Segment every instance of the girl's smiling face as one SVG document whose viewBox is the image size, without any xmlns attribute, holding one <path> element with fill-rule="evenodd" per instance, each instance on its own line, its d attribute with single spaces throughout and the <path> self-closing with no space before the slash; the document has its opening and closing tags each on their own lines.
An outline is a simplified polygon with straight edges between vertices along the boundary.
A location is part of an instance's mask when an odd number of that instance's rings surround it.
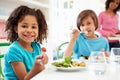
<svg viewBox="0 0 120 80">
<path fill-rule="evenodd" d="M 19 40 L 21 40 L 21 41 L 26 43 L 30 43 L 35 40 L 38 36 L 38 24 L 35 16 L 30 15 L 26 15 L 23 19 L 23 20 L 18 23 L 18 27 L 17 27 L 16 31 L 18 34 Z"/>
<path fill-rule="evenodd" d="M 89 38 L 92 38 L 96 35 L 94 33 L 95 29 L 95 25 L 93 19 L 89 16 L 87 17 L 82 20 L 82 23 L 80 27 L 81 31 L 85 33 L 85 36 Z"/>
</svg>

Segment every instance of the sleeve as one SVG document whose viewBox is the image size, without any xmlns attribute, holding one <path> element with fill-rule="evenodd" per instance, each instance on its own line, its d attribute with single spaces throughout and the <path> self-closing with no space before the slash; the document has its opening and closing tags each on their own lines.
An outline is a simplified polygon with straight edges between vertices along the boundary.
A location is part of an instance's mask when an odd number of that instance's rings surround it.
<svg viewBox="0 0 120 80">
<path fill-rule="evenodd" d="M 107 37 L 108 37 L 108 35 L 109 33 L 102 29 L 102 25 L 103 21 L 102 23 L 103 19 L 104 16 L 100 13 L 98 17 L 98 25 L 97 32 L 99 32 L 102 36 Z"/>
<path fill-rule="evenodd" d="M 23 62 L 23 58 L 19 50 L 13 47 L 11 47 L 8 51 L 6 56 L 8 63 L 13 62 Z"/>
</svg>

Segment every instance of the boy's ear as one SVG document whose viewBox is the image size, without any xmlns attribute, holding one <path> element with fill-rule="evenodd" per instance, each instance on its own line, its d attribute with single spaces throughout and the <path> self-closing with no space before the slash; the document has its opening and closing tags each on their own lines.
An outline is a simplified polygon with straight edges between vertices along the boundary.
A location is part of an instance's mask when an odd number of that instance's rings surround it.
<svg viewBox="0 0 120 80">
<path fill-rule="evenodd" d="M 18 32 L 17 27 L 14 27 L 14 31 L 17 33 Z"/>
</svg>

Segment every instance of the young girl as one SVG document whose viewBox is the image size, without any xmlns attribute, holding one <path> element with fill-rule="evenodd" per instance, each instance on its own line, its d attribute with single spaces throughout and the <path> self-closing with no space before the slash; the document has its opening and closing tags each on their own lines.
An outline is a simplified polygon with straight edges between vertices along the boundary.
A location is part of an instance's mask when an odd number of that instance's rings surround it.
<svg viewBox="0 0 120 80">
<path fill-rule="evenodd" d="M 8 39 L 11 43 L 11 44 L 4 57 L 5 60 L 4 65 L 5 66 L 4 70 L 5 80 L 29 80 L 34 76 L 43 70 L 44 70 L 45 66 L 45 65 L 48 61 L 48 58 L 46 54 L 42 54 L 41 49 L 40 42 L 42 45 L 42 40 L 47 38 L 47 26 L 43 13 L 38 9 L 33 9 L 26 6 L 20 6 L 14 10 L 10 16 L 7 21 L 6 28 L 7 33 L 8 31 Z"/>
<path fill-rule="evenodd" d="M 110 47 L 110 49 L 113 47 L 120 47 L 119 41 L 117 40 L 111 40 L 107 38 L 109 37 L 113 37 L 117 34 L 120 34 L 119 25 L 119 15 L 117 13 L 120 9 L 120 0 L 106 0 L 106 5 L 105 3 L 106 10 L 101 12 L 99 15 L 98 19 L 99 21 L 99 26 L 97 31 L 101 33 L 100 34 L 108 39 Z"/>
<path fill-rule="evenodd" d="M 82 56 L 90 56 L 91 51 L 99 51 L 104 50 L 105 52 L 109 52 L 109 47 L 107 39 L 106 39 L 103 37 L 96 34 L 95 33 L 96 28 L 97 30 L 98 24 L 98 20 L 96 15 L 94 11 L 90 10 L 84 10 L 78 15 L 77 22 L 77 26 L 78 30 L 76 29 L 74 29 L 72 33 L 72 37 L 65 52 L 64 57 L 68 57 L 72 56 L 72 58 L 77 59 L 78 59 Z M 105 54 L 108 55 L 108 53 Z"/>
</svg>

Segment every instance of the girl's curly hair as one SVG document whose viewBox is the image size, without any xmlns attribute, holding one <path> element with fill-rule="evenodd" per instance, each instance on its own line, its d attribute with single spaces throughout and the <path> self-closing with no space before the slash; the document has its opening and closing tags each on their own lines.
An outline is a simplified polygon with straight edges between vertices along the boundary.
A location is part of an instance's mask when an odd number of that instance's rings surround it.
<svg viewBox="0 0 120 80">
<path fill-rule="evenodd" d="M 8 34 L 8 35 L 7 39 L 12 43 L 14 41 L 18 39 L 18 35 L 15 31 L 15 28 L 17 28 L 19 22 L 21 22 L 26 15 L 31 15 L 35 16 L 38 24 L 39 30 L 37 39 L 35 39 L 36 42 L 40 42 L 42 45 L 42 40 L 47 39 L 47 29 L 48 31 L 47 24 L 45 18 L 45 17 L 40 9 L 36 9 L 27 7 L 27 6 L 22 5 L 20 6 L 13 11 L 9 17 L 6 23 L 6 29 L 5 30 Z"/>
</svg>

